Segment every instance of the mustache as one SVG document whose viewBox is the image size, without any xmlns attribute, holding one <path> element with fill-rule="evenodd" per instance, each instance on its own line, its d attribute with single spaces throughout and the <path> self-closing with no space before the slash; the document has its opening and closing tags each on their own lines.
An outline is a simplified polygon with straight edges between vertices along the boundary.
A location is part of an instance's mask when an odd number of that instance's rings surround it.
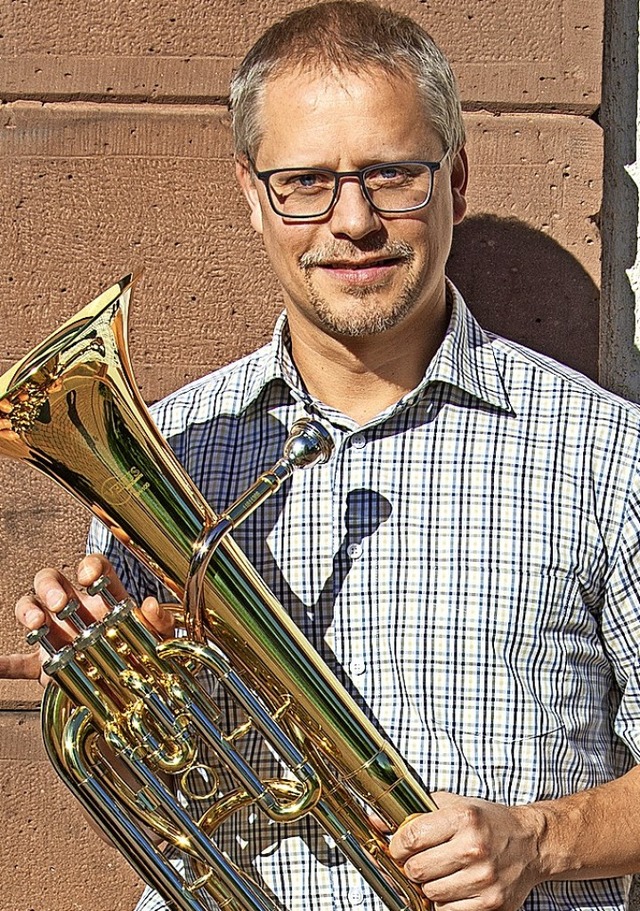
<svg viewBox="0 0 640 911">
<path fill-rule="evenodd" d="M 358 245 L 341 243 L 330 243 L 301 254 L 299 258 L 299 264 L 304 270 L 329 263 L 340 262 L 357 262 L 365 257 L 373 255 L 380 259 L 393 259 L 411 262 L 416 254 L 412 246 L 404 241 L 389 241 L 382 243 L 363 243 Z"/>
</svg>

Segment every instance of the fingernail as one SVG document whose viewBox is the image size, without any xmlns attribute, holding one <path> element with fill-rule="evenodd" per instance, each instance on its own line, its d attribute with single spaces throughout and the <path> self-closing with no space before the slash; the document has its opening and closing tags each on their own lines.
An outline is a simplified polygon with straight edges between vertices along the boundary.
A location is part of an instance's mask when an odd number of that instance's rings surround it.
<svg viewBox="0 0 640 911">
<path fill-rule="evenodd" d="M 51 590 L 45 594 L 45 602 L 48 608 L 55 611 L 57 608 L 61 608 L 63 605 L 65 600 L 63 594 L 60 592 L 55 590 Z"/>
<path fill-rule="evenodd" d="M 97 574 L 94 566 L 84 564 L 79 566 L 77 572 L 77 578 L 81 585 L 87 586 L 96 581 Z"/>
<path fill-rule="evenodd" d="M 39 627 L 42 623 L 42 613 L 36 609 L 32 609 L 27 612 L 25 616 L 25 625 L 31 629 L 35 629 Z"/>
</svg>

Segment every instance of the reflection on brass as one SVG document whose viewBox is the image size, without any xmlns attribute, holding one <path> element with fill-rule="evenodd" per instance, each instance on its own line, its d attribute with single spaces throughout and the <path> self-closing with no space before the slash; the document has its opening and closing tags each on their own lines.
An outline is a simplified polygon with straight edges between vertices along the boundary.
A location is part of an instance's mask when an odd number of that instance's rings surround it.
<svg viewBox="0 0 640 911">
<path fill-rule="evenodd" d="M 251 805 L 280 824 L 311 813 L 391 911 L 425 908 L 420 890 L 404 878 L 389 856 L 385 840 L 369 822 L 368 807 L 394 831 L 407 816 L 435 808 L 428 792 L 341 686 L 269 590 L 233 540 L 231 532 L 297 469 L 327 460 L 331 447 L 326 431 L 313 421 L 296 424 L 282 458 L 221 515 L 214 514 L 160 435 L 143 403 L 132 376 L 127 345 L 127 311 L 133 279 L 129 275 L 82 310 L 0 379 L 0 453 L 34 465 L 79 499 L 183 603 L 177 619 L 188 634 L 162 642 L 142 623 L 131 601 L 116 602 L 103 579 L 92 588 L 111 608 L 103 620 L 92 622 L 73 604 L 64 620 L 78 631 L 74 641 L 61 647 L 44 628 L 37 636 L 50 655 L 45 669 L 57 681 L 45 691 L 42 718 L 45 746 L 58 773 L 142 877 L 179 911 L 202 911 L 209 896 L 229 911 L 282 911 L 273 899 L 223 855 L 216 842 L 216 831 L 233 812 Z M 248 731 L 258 732 L 286 769 L 282 779 L 261 781 L 236 747 Z M 227 733 L 217 704 L 200 686 L 198 670 L 206 669 L 238 704 L 246 721 Z M 175 797 L 171 781 L 192 789 L 205 770 L 211 799 L 201 817 Z M 193 878 L 179 873 L 166 861 L 148 829 L 192 858 Z M 202 749 L 202 743 L 233 773 L 237 789 L 221 795 Z"/>
<path fill-rule="evenodd" d="M 180 791 L 192 800 L 201 801 L 209 800 L 215 796 L 219 789 L 219 780 L 217 772 L 210 766 L 202 763 L 194 763 L 187 768 L 180 779 Z M 192 781 L 196 776 L 200 776 L 202 780 L 208 782 L 205 788 L 201 783 L 198 790 Z"/>
<path fill-rule="evenodd" d="M 9 429 L 15 433 L 29 433 L 42 407 L 47 402 L 49 383 L 41 384 L 25 382 L 20 388 L 19 392 L 6 400 L 6 405 L 3 411 L 9 422 Z"/>
</svg>

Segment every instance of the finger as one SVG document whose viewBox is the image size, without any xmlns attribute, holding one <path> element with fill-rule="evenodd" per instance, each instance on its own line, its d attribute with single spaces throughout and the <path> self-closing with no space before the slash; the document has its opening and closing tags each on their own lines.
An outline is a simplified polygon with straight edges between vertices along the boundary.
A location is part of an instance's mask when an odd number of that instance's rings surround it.
<svg viewBox="0 0 640 911">
<path fill-rule="evenodd" d="M 13 654 L 0 656 L 0 678 L 5 679 L 31 679 L 35 680 L 39 679 L 41 671 L 41 664 L 39 651 L 29 654 Z"/>
<path fill-rule="evenodd" d="M 16 604 L 15 611 L 16 620 L 30 632 L 43 628 L 50 649 L 63 648 L 75 635 L 75 631 L 67 623 L 59 621 L 56 614 L 43 607 L 40 602 L 34 594 L 29 594 L 21 597 Z M 39 658 L 41 663 L 49 659 L 51 653 L 41 647 Z M 27 641 L 32 644 L 28 636 Z M 7 667 L 8 674 L 11 667 Z"/>
<path fill-rule="evenodd" d="M 15 616 L 17 621 L 28 630 L 38 629 L 48 620 L 48 616 L 46 612 L 33 594 L 29 594 L 21 597 L 17 602 L 15 608 Z"/>
<path fill-rule="evenodd" d="M 86 626 L 105 616 L 106 608 L 102 599 L 90 597 L 83 592 L 79 592 L 65 575 L 54 568 L 48 567 L 39 571 L 34 578 L 35 595 L 34 600 L 36 611 L 39 606 L 44 611 L 44 620 L 36 625 L 41 626 L 44 621 L 49 627 L 48 641 L 55 647 L 59 648 L 76 638 L 79 630 L 75 617 Z M 63 619 L 62 611 L 71 605 L 71 614 Z M 37 620 L 34 612 L 31 617 L 34 622 Z"/>
<path fill-rule="evenodd" d="M 403 824 L 393 836 L 390 842 L 390 854 L 398 864 L 404 864 L 408 859 L 416 854 L 430 849 L 449 841 L 455 833 L 455 828 L 449 815 L 446 810 L 441 809 L 427 814 L 421 814 L 410 819 Z"/>
<path fill-rule="evenodd" d="M 107 558 L 101 553 L 93 553 L 85 557 L 78 566 L 77 575 L 79 584 L 88 591 L 83 591 L 80 596 L 81 607 L 80 616 L 87 609 L 93 619 L 101 619 L 112 609 L 112 603 L 106 596 L 107 592 L 116 602 L 130 601 L 130 597 L 113 566 Z M 106 580 L 106 592 L 103 588 L 105 582 L 101 581 L 99 593 L 89 595 L 94 584 L 100 580 Z M 87 621 L 86 615 L 83 619 Z"/>
<path fill-rule="evenodd" d="M 422 891 L 425 896 L 432 904 L 434 909 L 448 911 L 482 911 L 487 908 L 502 908 L 506 907 L 503 901 L 496 901 L 490 900 L 490 893 L 468 876 L 466 870 L 458 870 L 454 873 L 423 882 Z"/>
<path fill-rule="evenodd" d="M 57 613 L 65 607 L 69 601 L 77 598 L 77 594 L 71 582 L 59 571 L 50 566 L 39 571 L 34 578 L 35 600 L 44 608 L 53 614 Z"/>
<path fill-rule="evenodd" d="M 77 576 L 79 584 L 84 587 L 88 587 L 95 583 L 100 577 L 107 577 L 109 581 L 108 590 L 118 601 L 126 600 L 129 596 L 110 561 L 101 553 L 93 553 L 84 557 L 78 565 Z"/>
<path fill-rule="evenodd" d="M 407 878 L 415 883 L 432 884 L 440 881 L 461 871 L 467 870 L 470 865 L 469 857 L 465 855 L 460 857 L 454 849 L 450 841 L 422 852 L 419 852 L 408 858 L 402 867 Z M 433 896 L 440 898 L 442 893 Z"/>
<path fill-rule="evenodd" d="M 65 575 L 56 569 L 50 567 L 39 570 L 34 579 L 35 594 L 32 598 L 33 604 L 23 603 L 21 609 L 25 616 L 25 622 L 39 627 L 45 622 L 49 628 L 47 639 L 52 647 L 58 649 L 73 641 L 81 630 L 104 617 L 107 612 L 107 607 L 102 597 L 89 595 L 83 591 L 79 591 Z M 69 612 L 63 613 L 64 609 L 69 607 Z M 43 611 L 39 617 L 37 610 Z"/>
<path fill-rule="evenodd" d="M 172 636 L 174 631 L 174 621 L 172 613 L 162 605 L 153 597 L 148 597 L 143 602 L 140 609 L 142 618 L 147 625 L 157 634 L 163 638 L 167 638 Z"/>
</svg>

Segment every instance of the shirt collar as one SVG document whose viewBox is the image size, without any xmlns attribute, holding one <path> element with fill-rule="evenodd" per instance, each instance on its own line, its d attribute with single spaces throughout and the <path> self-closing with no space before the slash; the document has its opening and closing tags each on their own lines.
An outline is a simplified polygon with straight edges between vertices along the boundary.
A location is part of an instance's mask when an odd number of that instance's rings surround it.
<svg viewBox="0 0 640 911">
<path fill-rule="evenodd" d="M 453 283 L 447 280 L 448 296 L 451 312 L 449 324 L 442 343 L 428 366 L 423 379 L 410 396 L 414 400 L 420 397 L 428 386 L 438 382 L 455 387 L 488 404 L 508 411 L 512 409 L 499 366 L 497 362 L 491 336 L 482 329 L 468 308 L 462 296 Z"/>
<path fill-rule="evenodd" d="M 309 398 L 293 361 L 290 351 L 290 335 L 286 312 L 282 312 L 277 320 L 271 341 L 256 354 L 257 360 L 256 368 L 251 378 L 247 384 L 240 411 L 244 411 L 253 404 L 267 386 L 278 382 L 285 385 L 293 397 L 299 400 L 305 400 Z"/>
<path fill-rule="evenodd" d="M 461 294 L 451 282 L 447 280 L 451 313 L 449 324 L 443 340 L 418 386 L 404 398 L 405 405 L 423 397 L 427 388 L 436 383 L 453 386 L 492 406 L 511 411 L 511 404 L 496 360 L 491 338 L 480 326 L 469 310 Z M 246 410 L 272 382 L 279 382 L 285 385 L 294 399 L 307 402 L 309 398 L 291 356 L 289 328 L 285 312 L 277 320 L 271 341 L 259 352 L 255 371 L 247 384 L 240 411 Z"/>
</svg>

